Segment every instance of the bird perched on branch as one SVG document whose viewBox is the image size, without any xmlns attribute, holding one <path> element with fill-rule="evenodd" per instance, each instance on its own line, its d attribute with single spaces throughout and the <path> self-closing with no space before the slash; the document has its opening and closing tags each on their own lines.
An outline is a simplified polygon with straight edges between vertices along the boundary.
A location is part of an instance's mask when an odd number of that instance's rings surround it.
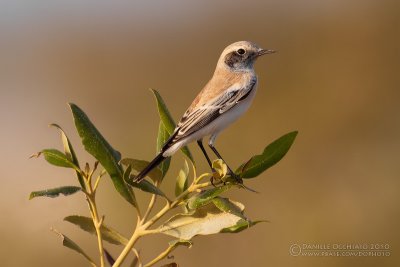
<svg viewBox="0 0 400 267">
<path fill-rule="evenodd" d="M 170 137 L 163 146 L 159 153 L 134 179 L 135 182 L 140 182 L 151 170 L 159 165 L 162 161 L 171 156 L 181 148 L 191 142 L 196 141 L 206 158 L 208 163 L 213 171 L 212 164 L 210 159 L 203 145 L 202 140 L 205 136 L 210 136 L 208 144 L 211 149 L 216 155 L 220 159 L 227 165 L 229 175 L 237 180 L 237 182 L 242 183 L 241 178 L 236 175 L 229 166 L 222 158 L 220 154 L 214 146 L 215 141 L 219 133 L 241 116 L 250 106 L 255 96 L 257 87 L 257 77 L 254 68 L 254 64 L 257 58 L 263 55 L 273 53 L 276 51 L 259 48 L 261 47 L 249 41 L 240 41 L 227 46 L 223 51 L 219 59 L 214 73 L 211 79 L 200 92 L 186 111 Z"/>
</svg>

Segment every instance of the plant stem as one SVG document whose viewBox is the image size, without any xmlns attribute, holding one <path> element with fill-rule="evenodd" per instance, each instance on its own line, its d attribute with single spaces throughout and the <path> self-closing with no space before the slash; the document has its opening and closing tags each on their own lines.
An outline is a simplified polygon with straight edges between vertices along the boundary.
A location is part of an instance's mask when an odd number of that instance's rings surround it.
<svg viewBox="0 0 400 267">
<path fill-rule="evenodd" d="M 163 259 L 168 256 L 169 253 L 173 251 L 176 247 L 174 246 L 169 246 L 169 247 L 155 258 L 151 261 L 143 266 L 144 267 L 148 267 L 152 266 Z"/>
<path fill-rule="evenodd" d="M 143 224 L 147 218 L 150 214 L 152 210 L 157 199 L 157 195 L 155 194 L 153 194 L 149 203 L 148 209 L 146 211 L 142 218 L 140 223 Z M 158 187 L 158 182 L 159 181 L 155 182 L 155 186 Z"/>
<path fill-rule="evenodd" d="M 88 172 L 84 175 L 86 181 L 86 185 L 87 191 L 85 191 L 86 197 L 94 226 L 96 231 L 100 262 L 100 267 L 104 267 L 105 266 L 104 255 L 104 250 L 102 237 L 101 228 L 104 218 L 103 216 L 100 220 L 95 199 L 97 186 L 102 174 L 99 175 L 95 183 L 95 187 L 93 188 L 92 184 L 91 179 L 95 170 L 97 167 L 97 163 L 95 163 L 94 168 L 92 171 Z"/>
<path fill-rule="evenodd" d="M 113 265 L 113 267 L 119 267 L 125 259 L 128 254 L 129 253 L 136 242 L 140 237 L 140 227 L 136 228 L 133 234 L 128 243 L 123 250 Z"/>
<path fill-rule="evenodd" d="M 171 203 L 169 202 L 156 214 L 153 217 L 143 224 L 142 221 L 144 220 L 138 220 L 138 224 L 128 243 L 118 257 L 113 266 L 114 267 L 119 267 L 125 259 L 131 250 L 138 239 L 142 236 L 148 234 L 155 232 L 151 230 L 146 230 L 150 227 L 169 211 L 177 206 L 186 196 L 195 191 L 202 188 L 210 186 L 212 182 L 205 182 L 207 183 L 197 184 L 193 183 L 189 188 L 180 195 Z"/>
<path fill-rule="evenodd" d="M 93 223 L 95 227 L 97 238 L 99 251 L 100 261 L 100 266 L 103 267 L 105 266 L 104 257 L 104 252 L 102 236 L 101 230 L 101 226 L 103 222 L 103 218 L 99 219 L 97 208 L 95 201 L 94 195 L 90 194 L 87 198 L 89 203 L 92 217 Z"/>
<path fill-rule="evenodd" d="M 206 183 L 198 184 L 193 184 L 185 191 L 180 195 L 171 203 L 167 203 L 166 206 L 155 215 L 148 221 L 144 224 L 143 225 L 144 230 L 145 230 L 159 220 L 166 213 L 170 210 L 176 207 L 186 196 L 195 191 L 201 188 L 203 188 L 211 185 L 211 181 Z"/>
</svg>

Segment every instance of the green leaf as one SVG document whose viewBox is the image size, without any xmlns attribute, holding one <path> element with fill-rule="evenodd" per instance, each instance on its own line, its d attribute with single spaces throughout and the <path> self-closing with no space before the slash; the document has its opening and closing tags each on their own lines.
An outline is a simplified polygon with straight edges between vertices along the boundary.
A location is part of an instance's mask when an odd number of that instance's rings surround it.
<svg viewBox="0 0 400 267">
<path fill-rule="evenodd" d="M 129 164 L 124 172 L 123 177 L 123 178 L 126 184 L 127 182 L 128 184 L 129 178 L 130 180 L 130 175 L 132 170 L 132 166 L 130 165 Z"/>
<path fill-rule="evenodd" d="M 67 136 L 63 130 L 59 125 L 55 124 L 50 124 L 50 126 L 57 128 L 60 132 L 65 154 L 79 169 L 79 162 L 76 155 L 71 143 Z M 85 181 L 84 183 L 84 178 L 80 172 L 76 170 L 76 174 L 79 182 L 82 188 L 86 188 Z"/>
<path fill-rule="evenodd" d="M 242 213 L 236 214 L 237 213 L 223 212 L 212 203 L 209 204 L 200 208 L 189 214 L 179 214 L 174 216 L 158 228 L 157 230 L 161 233 L 175 237 L 180 239 L 189 240 L 198 235 L 207 235 L 219 233 L 225 229 L 230 228 L 238 224 L 242 220 L 246 220 L 246 217 Z M 245 208 L 242 204 L 235 202 L 233 205 L 241 204 L 235 209 L 238 210 Z"/>
<path fill-rule="evenodd" d="M 193 242 L 189 240 L 185 240 L 177 239 L 175 240 L 169 241 L 168 244 L 170 247 L 185 246 L 189 248 L 192 247 L 193 243 Z"/>
<path fill-rule="evenodd" d="M 252 178 L 256 177 L 266 170 L 274 165 L 282 159 L 286 154 L 290 148 L 294 141 L 296 137 L 298 132 L 294 131 L 287 134 L 281 137 L 266 147 L 261 155 L 253 156 L 250 160 L 243 164 L 236 170 L 236 174 L 240 175 L 241 178 Z"/>
<path fill-rule="evenodd" d="M 148 161 L 135 159 L 129 158 L 125 158 L 120 161 L 121 163 L 122 164 L 126 166 L 130 166 L 135 170 L 138 172 L 142 171 L 149 163 Z M 161 180 L 163 176 L 161 170 L 157 167 L 155 168 L 147 174 L 152 180 L 156 182 Z"/>
<path fill-rule="evenodd" d="M 130 175 L 132 167 L 131 165 L 128 165 L 127 169 L 125 171 L 124 175 L 124 179 L 126 183 L 133 187 L 135 187 L 143 191 L 161 196 L 169 200 L 165 194 L 155 185 L 152 183 L 144 179 L 139 183 L 133 181 L 135 177 Z"/>
<path fill-rule="evenodd" d="M 65 196 L 71 195 L 81 190 L 81 188 L 80 187 L 72 186 L 64 186 L 62 187 L 61 187 L 50 189 L 43 190 L 39 191 L 35 191 L 30 193 L 29 199 L 32 199 L 36 197 L 40 197 L 43 196 L 53 198 L 57 197 L 61 194 Z"/>
<path fill-rule="evenodd" d="M 260 221 L 255 221 L 239 220 L 235 226 L 229 227 L 226 228 L 221 230 L 221 233 L 237 233 L 247 229 L 259 223 L 263 222 L 267 222 L 268 221 L 258 220 Z"/>
<path fill-rule="evenodd" d="M 55 229 L 51 229 L 52 231 L 58 235 L 59 235 L 62 240 L 62 245 L 75 251 L 83 256 L 89 261 L 92 266 L 96 267 L 96 265 L 92 259 L 73 241 L 69 238 Z"/>
<path fill-rule="evenodd" d="M 180 170 L 176 181 L 175 192 L 175 196 L 178 196 L 182 194 L 188 187 L 188 183 L 189 167 L 187 162 L 185 159 L 185 163 L 183 169 Z"/>
<path fill-rule="evenodd" d="M 151 193 L 165 198 L 168 200 L 167 196 L 156 186 L 152 183 L 144 179 L 139 183 L 134 182 L 132 181 L 134 177 L 131 177 L 131 179 L 127 179 L 126 182 L 131 186 L 139 189 L 145 192 Z"/>
<path fill-rule="evenodd" d="M 128 183 L 132 186 L 138 188 L 143 191 L 161 196 L 167 199 L 168 199 L 167 197 L 160 189 L 150 182 L 144 179 L 139 183 L 132 183 L 134 182 Z"/>
<path fill-rule="evenodd" d="M 160 118 L 163 123 L 165 127 L 165 128 L 169 135 L 167 136 L 171 136 L 175 129 L 176 125 L 164 101 L 158 91 L 151 89 L 156 99 L 157 103 L 158 110 Z M 181 149 L 183 153 L 187 156 L 192 163 L 195 164 L 193 157 L 188 147 L 186 146 Z"/>
<path fill-rule="evenodd" d="M 125 183 L 123 179 L 123 172 L 122 168 L 119 164 L 120 158 L 120 153 L 113 149 L 111 146 L 100 133 L 87 116 L 79 107 L 71 103 L 70 107 L 72 111 L 76 127 L 86 151 L 96 158 L 102 165 L 109 174 L 116 189 L 128 202 L 137 207 L 135 196 L 133 192 Z"/>
<path fill-rule="evenodd" d="M 157 139 L 157 152 L 158 154 L 161 150 L 166 141 L 168 140 L 170 135 L 166 129 L 163 122 L 161 120 L 159 124 L 159 129 Z M 159 167 L 161 171 L 162 174 L 162 178 L 164 178 L 168 171 L 171 161 L 171 157 L 167 157 L 162 163 L 160 163 Z"/>
<path fill-rule="evenodd" d="M 68 168 L 72 168 L 76 170 L 80 170 L 79 169 L 65 154 L 60 151 L 56 149 L 45 149 L 35 154 L 30 157 L 36 157 L 36 158 L 43 154 L 44 157 L 47 162 L 55 166 Z"/>
<path fill-rule="evenodd" d="M 107 226 L 103 223 L 100 228 L 102 235 L 103 240 L 107 241 L 112 244 L 119 245 L 125 245 L 128 243 L 128 239 L 126 238 L 116 230 Z M 89 233 L 96 235 L 96 230 L 93 223 L 92 219 L 88 217 L 76 215 L 72 215 L 64 218 L 64 220 L 78 226 L 83 230 Z"/>
<path fill-rule="evenodd" d="M 187 207 L 191 210 L 196 209 L 202 206 L 209 204 L 216 197 L 230 189 L 230 188 L 235 185 L 229 184 L 223 186 L 211 188 L 191 197 L 187 202 Z"/>
<path fill-rule="evenodd" d="M 212 199 L 212 203 L 221 211 L 230 213 L 235 214 L 238 216 L 242 216 L 244 209 L 244 205 L 238 202 L 231 200 L 227 198 L 217 197 L 216 197 Z"/>
</svg>

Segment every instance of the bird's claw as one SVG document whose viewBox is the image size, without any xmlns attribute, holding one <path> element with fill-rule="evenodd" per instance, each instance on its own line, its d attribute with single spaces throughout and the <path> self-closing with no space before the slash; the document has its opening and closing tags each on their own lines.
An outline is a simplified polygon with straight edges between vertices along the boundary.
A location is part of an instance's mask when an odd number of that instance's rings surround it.
<svg viewBox="0 0 400 267">
<path fill-rule="evenodd" d="M 243 184 L 243 181 L 241 177 L 233 172 L 230 172 L 229 176 L 235 180 L 235 183 L 239 184 Z"/>
</svg>

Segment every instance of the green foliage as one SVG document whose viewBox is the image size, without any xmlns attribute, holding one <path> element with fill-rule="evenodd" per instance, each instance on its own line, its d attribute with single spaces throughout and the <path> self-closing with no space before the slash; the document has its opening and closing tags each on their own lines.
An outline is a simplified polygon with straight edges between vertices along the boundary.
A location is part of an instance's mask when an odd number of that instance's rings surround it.
<svg viewBox="0 0 400 267">
<path fill-rule="evenodd" d="M 185 159 L 183 169 L 180 170 L 176 181 L 175 192 L 175 196 L 177 197 L 187 190 L 188 186 L 189 171 L 189 167 L 187 162 Z"/>
<path fill-rule="evenodd" d="M 64 235 L 54 230 L 63 239 L 63 245 L 77 252 L 86 258 L 92 266 L 105 267 L 106 260 L 115 267 L 119 267 L 131 251 L 136 255 L 130 266 L 152 266 L 164 259 L 175 249 L 180 246 L 192 247 L 192 238 L 198 235 L 208 235 L 222 233 L 239 233 L 265 220 L 251 220 L 244 215 L 244 204 L 224 197 L 224 193 L 234 188 L 247 188 L 244 184 L 237 184 L 236 179 L 229 175 L 227 167 L 222 160 L 215 160 L 212 165 L 214 170 L 213 174 L 205 173 L 197 176 L 192 154 L 187 147 L 182 148 L 182 152 L 191 161 L 193 168 L 193 177 L 190 177 L 189 165 L 186 160 L 176 179 L 174 197 L 171 201 L 160 188 L 160 184 L 168 172 L 171 158 L 167 159 L 147 175 L 151 180 L 144 179 L 140 183 L 134 182 L 132 171 L 140 172 L 148 165 L 148 161 L 130 158 L 121 159 L 121 155 L 107 142 L 88 117 L 77 105 L 70 104 L 76 128 L 86 151 L 97 160 L 91 169 L 87 162 L 82 170 L 71 143 L 64 131 L 56 124 L 50 125 L 60 130 L 64 153 L 56 149 L 45 149 L 33 156 L 43 155 L 46 161 L 55 166 L 73 169 L 75 173 L 80 186 L 65 186 L 57 188 L 32 192 L 29 199 L 41 196 L 56 197 L 62 194 L 66 196 L 82 191 L 85 195 L 89 207 L 90 217 L 78 215 L 67 216 L 64 220 L 77 226 L 84 231 L 96 235 L 99 251 L 100 265 L 96 264 L 76 243 Z M 96 202 L 96 195 L 101 177 L 105 172 L 109 174 L 116 190 L 130 203 L 136 208 L 138 220 L 134 231 L 130 239 L 125 237 L 115 229 L 104 224 L 104 216 L 99 215 Z M 253 156 L 236 170 L 236 174 L 243 178 L 253 178 L 258 176 L 281 160 L 286 154 L 295 140 L 297 132 L 291 132 L 279 138 L 266 147 L 262 154 Z M 143 264 L 139 254 L 134 247 L 137 240 L 151 234 L 164 234 L 176 238 L 168 243 L 167 249 L 145 265 Z M 163 145 L 173 133 L 175 127 L 175 123 L 158 91 L 152 90 L 156 100 L 160 121 L 157 139 L 157 151 L 160 151 Z M 152 195 L 146 211 L 142 214 L 135 197 L 134 190 L 139 190 Z M 103 240 L 115 245 L 125 246 L 123 250 L 115 260 L 103 245 Z M 167 201 L 166 206 L 151 216 L 156 200 L 156 196 L 161 196 Z M 175 212 L 178 206 L 184 207 L 184 213 Z M 105 168 L 97 173 L 98 162 Z M 210 182 L 200 182 L 205 178 L 213 180 L 214 184 Z M 149 228 L 161 220 L 159 226 L 153 229 Z M 178 266 L 175 262 L 162 266 Z M 173 213 L 167 221 L 164 215 Z M 96 172 L 98 178 L 93 178 Z"/>
<path fill-rule="evenodd" d="M 233 185 L 232 184 L 229 184 L 217 187 L 216 187 L 206 190 L 190 198 L 187 202 L 187 207 L 191 210 L 196 209 L 208 204 L 209 203 L 216 197 L 229 190 Z"/>
<path fill-rule="evenodd" d="M 156 149 L 158 154 L 161 150 L 163 146 L 169 138 L 170 137 L 170 133 L 167 130 L 162 120 L 161 122 L 160 120 L 158 133 L 157 140 L 157 145 Z M 171 157 L 170 157 L 166 159 L 159 165 L 159 169 L 161 170 L 162 178 L 164 178 L 168 171 L 170 166 L 171 161 Z"/>
<path fill-rule="evenodd" d="M 150 182 L 146 180 L 144 180 L 139 183 L 133 182 L 134 176 L 132 177 L 130 173 L 131 173 L 132 165 L 128 165 L 124 173 L 124 178 L 125 182 L 131 186 L 139 189 L 145 192 L 146 192 L 161 196 L 165 198 L 167 198 L 166 196 L 157 186 Z"/>
<path fill-rule="evenodd" d="M 123 179 L 123 172 L 122 167 L 118 164 L 121 158 L 120 153 L 113 149 L 109 143 L 104 138 L 83 111 L 79 107 L 74 104 L 69 104 L 74 118 L 76 128 L 82 140 L 82 142 L 87 152 L 97 159 L 106 170 L 110 176 L 117 191 L 130 203 L 135 206 L 137 205 L 134 193 L 125 183 Z"/>
<path fill-rule="evenodd" d="M 191 213 L 185 214 L 179 214 L 174 216 L 158 228 L 158 232 L 185 240 L 190 240 L 197 235 L 205 235 L 216 234 L 236 226 L 240 222 L 243 220 L 247 220 L 243 213 L 244 208 L 243 204 L 236 202 L 231 202 L 232 210 L 230 211 L 223 211 L 217 207 L 212 202 L 195 210 Z"/>
<path fill-rule="evenodd" d="M 55 124 L 50 124 L 50 126 L 57 128 L 60 132 L 61 133 L 61 137 L 64 149 L 64 152 L 67 157 L 75 166 L 79 168 L 80 167 L 79 162 L 71 143 L 67 136 L 63 130 L 59 125 Z M 86 188 L 85 185 L 84 179 L 80 171 L 76 169 L 76 174 L 79 182 L 82 188 Z"/>
<path fill-rule="evenodd" d="M 64 186 L 62 187 L 61 187 L 50 189 L 43 190 L 39 191 L 35 191 L 30 193 L 29 199 L 32 199 L 36 197 L 40 197 L 43 196 L 53 198 L 57 197 L 61 194 L 65 196 L 71 195 L 81 190 L 81 188 L 80 187 L 72 186 Z"/>
<path fill-rule="evenodd" d="M 162 122 L 164 126 L 166 131 L 168 132 L 168 136 L 171 136 L 174 131 L 176 125 L 165 103 L 160 94 L 156 90 L 152 89 L 152 91 L 155 97 L 157 102 L 157 106 L 161 122 Z M 188 147 L 186 146 L 181 149 L 182 151 L 189 159 L 193 164 L 195 163 L 192 155 Z"/>
<path fill-rule="evenodd" d="M 62 241 L 62 245 L 75 251 L 85 257 L 89 262 L 92 266 L 97 266 L 91 258 L 73 241 L 65 235 L 61 233 L 54 229 L 52 229 L 54 233 L 55 233 L 60 237 Z"/>
<path fill-rule="evenodd" d="M 294 131 L 287 134 L 283 136 L 276 140 L 265 148 L 262 154 L 254 156 L 249 160 L 238 168 L 235 172 L 242 178 L 252 178 L 256 177 L 266 170 L 274 165 L 282 159 L 286 154 L 290 148 L 294 141 L 296 137 L 298 132 Z"/>
<path fill-rule="evenodd" d="M 126 166 L 131 166 L 131 168 L 138 172 L 142 171 L 149 163 L 148 161 L 135 159 L 127 158 L 125 158 L 121 160 L 121 164 L 125 165 Z M 153 170 L 149 172 L 147 176 L 151 178 L 154 182 L 161 181 L 163 177 L 163 174 L 160 168 L 158 167 L 157 167 L 153 169 Z"/>
<path fill-rule="evenodd" d="M 67 156 L 60 151 L 56 149 L 45 149 L 35 154 L 30 157 L 38 157 L 42 155 L 42 153 L 44 157 L 47 162 L 55 166 L 59 167 L 72 168 L 78 170 L 79 170 L 79 167 L 74 164 Z"/>
<path fill-rule="evenodd" d="M 92 218 L 87 217 L 78 215 L 71 215 L 66 217 L 65 216 L 64 220 L 73 224 L 79 227 L 83 230 L 87 232 L 92 234 L 96 234 L 96 231 Z M 126 238 L 116 230 L 103 224 L 102 223 L 101 228 L 102 236 L 104 240 L 112 244 L 119 245 L 125 245 L 128 243 L 128 239 Z"/>
<path fill-rule="evenodd" d="M 145 192 L 146 192 L 157 195 L 168 199 L 167 197 L 157 186 L 146 180 L 144 180 L 139 183 L 132 182 L 132 180 L 130 180 L 129 179 L 128 184 Z"/>
<path fill-rule="evenodd" d="M 238 233 L 244 230 L 248 229 L 253 226 L 259 223 L 264 222 L 268 222 L 264 220 L 252 221 L 242 220 L 244 219 L 240 220 L 233 226 L 225 228 L 220 231 L 220 233 Z"/>
</svg>

